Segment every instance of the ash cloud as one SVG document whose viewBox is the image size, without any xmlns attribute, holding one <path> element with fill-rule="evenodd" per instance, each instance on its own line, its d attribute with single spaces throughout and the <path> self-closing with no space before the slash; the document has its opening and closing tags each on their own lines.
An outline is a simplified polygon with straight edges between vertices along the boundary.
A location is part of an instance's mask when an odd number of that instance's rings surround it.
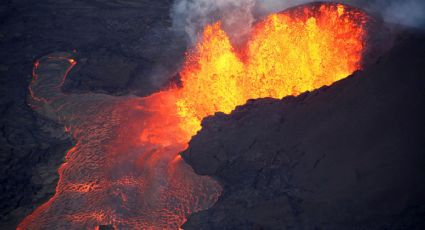
<svg viewBox="0 0 425 230">
<path fill-rule="evenodd" d="M 318 1 L 304 0 L 207 0 L 175 0 L 172 11 L 173 27 L 175 30 L 185 32 L 188 38 L 189 44 L 195 44 L 198 35 L 206 24 L 214 23 L 219 20 L 222 21 L 223 28 L 229 35 L 233 42 L 240 42 L 249 32 L 251 27 L 255 20 L 273 12 L 278 12 L 293 6 Z M 370 1 L 362 0 L 337 0 L 333 2 L 339 2 L 358 7 L 368 12 L 381 17 L 388 22 L 401 24 L 416 27 L 420 27 L 425 28 L 425 1 L 421 0 L 374 0 Z"/>
</svg>

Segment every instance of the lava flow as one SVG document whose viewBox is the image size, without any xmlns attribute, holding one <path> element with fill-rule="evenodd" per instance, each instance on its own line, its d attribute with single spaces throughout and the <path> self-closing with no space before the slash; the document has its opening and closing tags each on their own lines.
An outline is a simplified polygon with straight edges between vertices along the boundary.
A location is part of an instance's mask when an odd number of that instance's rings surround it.
<svg viewBox="0 0 425 230">
<path fill-rule="evenodd" d="M 31 94 L 30 103 L 36 111 L 65 125 L 76 140 L 76 145 L 66 154 L 66 161 L 59 169 L 60 178 L 54 196 L 21 222 L 18 229 L 94 229 L 100 225 L 112 225 L 119 229 L 178 229 L 191 213 L 208 208 L 216 201 L 220 193 L 220 186 L 210 178 L 197 175 L 181 159 L 178 153 L 185 149 L 191 137 L 201 129 L 201 119 L 217 112 L 230 113 L 236 106 L 245 104 L 248 99 L 268 97 L 281 98 L 290 95 L 295 95 L 330 84 L 347 76 L 361 67 L 367 16 L 359 10 L 339 4 L 322 3 L 307 5 L 269 16 L 255 25 L 247 44 L 235 49 L 219 22 L 206 26 L 199 43 L 188 54 L 181 73 L 181 86 L 174 86 L 144 98 L 130 96 L 116 97 L 100 94 L 63 94 L 60 87 L 69 70 L 75 63 L 68 54 L 56 54 L 42 60 L 35 66 L 34 79 L 30 86 Z"/>
</svg>

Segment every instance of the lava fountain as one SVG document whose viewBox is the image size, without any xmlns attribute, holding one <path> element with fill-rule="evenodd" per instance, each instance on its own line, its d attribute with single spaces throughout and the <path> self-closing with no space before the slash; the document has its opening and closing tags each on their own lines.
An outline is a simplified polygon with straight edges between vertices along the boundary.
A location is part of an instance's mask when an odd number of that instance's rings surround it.
<svg viewBox="0 0 425 230">
<path fill-rule="evenodd" d="M 339 4 L 321 3 L 302 6 L 269 16 L 255 25 L 246 44 L 236 48 L 232 44 L 219 22 L 206 26 L 199 42 L 188 54 L 180 74 L 182 83 L 168 88 L 145 98 L 131 96 L 119 97 L 100 94 L 66 94 L 61 91 L 61 86 L 66 79 L 68 73 L 76 63 L 69 54 L 59 53 L 41 59 L 34 67 L 33 80 L 29 88 L 30 92 L 29 104 L 38 112 L 65 125 L 76 141 L 76 145 L 66 154 L 65 161 L 58 170 L 60 176 L 55 195 L 21 222 L 18 229 L 94 229 L 101 225 L 111 225 L 119 229 L 178 229 L 191 213 L 208 208 L 217 200 L 222 188 L 211 178 L 196 175 L 178 154 L 187 148 L 187 144 L 192 136 L 201 129 L 201 119 L 217 112 L 230 113 L 236 106 L 245 104 L 248 99 L 269 97 L 280 98 L 290 95 L 295 95 L 327 85 L 346 77 L 361 67 L 367 16 L 359 10 Z"/>
</svg>

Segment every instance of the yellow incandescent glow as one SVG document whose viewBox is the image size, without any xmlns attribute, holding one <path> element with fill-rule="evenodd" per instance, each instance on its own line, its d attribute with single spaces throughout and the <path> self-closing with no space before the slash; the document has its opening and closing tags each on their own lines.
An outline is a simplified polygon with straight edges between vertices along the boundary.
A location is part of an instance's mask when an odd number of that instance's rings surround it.
<svg viewBox="0 0 425 230">
<path fill-rule="evenodd" d="M 183 87 L 179 90 L 177 103 L 179 116 L 183 119 L 181 123 L 182 128 L 191 135 L 195 134 L 200 128 L 200 121 L 205 117 L 219 111 L 226 113 L 231 112 L 236 106 L 244 104 L 249 99 L 269 97 L 280 98 L 290 95 L 295 95 L 327 85 L 346 77 L 356 70 L 360 68 L 365 30 L 366 17 L 364 13 L 340 4 L 323 4 L 293 9 L 283 13 L 273 14 L 256 24 L 246 45 L 237 51 L 232 45 L 227 35 L 221 28 L 220 22 L 205 27 L 201 40 L 193 51 L 188 54 L 185 65 L 181 73 Z"/>
</svg>

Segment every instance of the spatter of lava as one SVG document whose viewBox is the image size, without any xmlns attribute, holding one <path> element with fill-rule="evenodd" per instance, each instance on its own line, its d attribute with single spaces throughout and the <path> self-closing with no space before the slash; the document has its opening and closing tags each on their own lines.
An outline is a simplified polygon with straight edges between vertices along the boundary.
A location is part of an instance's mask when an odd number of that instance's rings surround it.
<svg viewBox="0 0 425 230">
<path fill-rule="evenodd" d="M 220 111 L 229 114 L 237 105 L 242 105 L 249 99 L 268 97 L 279 98 L 315 89 L 342 79 L 361 67 L 361 61 L 367 16 L 358 10 L 338 4 L 323 3 L 307 5 L 269 16 L 255 26 L 247 43 L 242 47 L 234 48 L 225 32 L 220 28 L 220 22 L 206 26 L 201 41 L 188 54 L 181 73 L 182 86 L 174 86 L 144 98 L 131 96 L 116 97 L 100 94 L 63 94 L 61 87 L 68 73 L 76 63 L 68 54 L 59 53 L 39 60 L 34 67 L 34 77 L 30 87 L 30 105 L 38 112 L 65 125 L 67 131 L 71 132 L 77 143 L 66 155 L 65 161 L 58 170 L 60 176 L 55 195 L 23 220 L 18 229 L 94 229 L 100 225 L 112 225 L 119 229 L 178 229 L 191 213 L 211 207 L 218 198 L 221 188 L 213 179 L 197 175 L 181 159 L 178 153 L 185 149 L 189 140 L 201 127 L 201 119 Z"/>
</svg>

